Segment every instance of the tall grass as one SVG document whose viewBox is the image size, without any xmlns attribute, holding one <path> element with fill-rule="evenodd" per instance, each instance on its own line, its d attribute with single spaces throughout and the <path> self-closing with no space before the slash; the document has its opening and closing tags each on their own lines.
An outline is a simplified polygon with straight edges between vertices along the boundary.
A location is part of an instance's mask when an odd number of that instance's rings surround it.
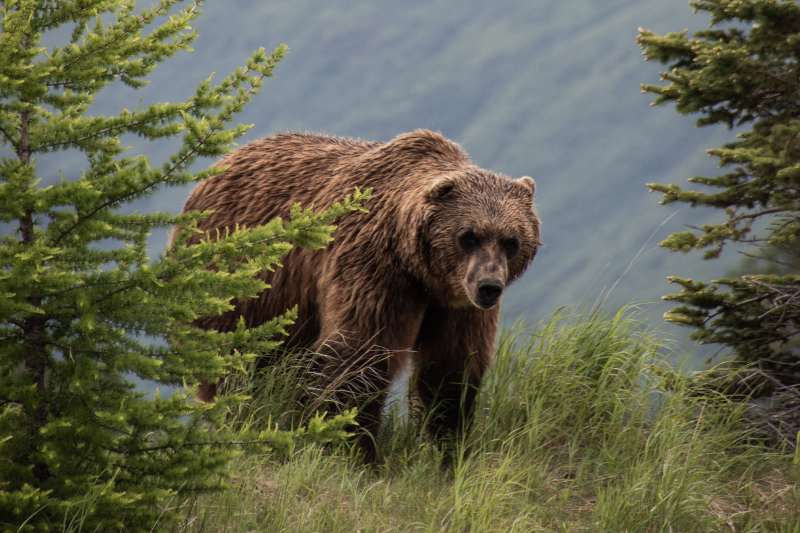
<svg viewBox="0 0 800 533">
<path fill-rule="evenodd" d="M 383 460 L 377 469 L 364 466 L 349 446 L 330 448 L 300 444 L 272 456 L 243 456 L 231 469 L 233 484 L 228 492 L 187 502 L 184 522 L 175 530 L 195 532 L 294 531 L 356 532 L 377 531 L 529 532 L 533 531 L 666 532 L 736 531 L 800 532 L 800 498 L 797 491 L 800 466 L 752 441 L 741 422 L 746 406 L 712 394 L 690 394 L 679 385 L 663 391 L 660 381 L 672 371 L 665 362 L 672 349 L 658 333 L 648 329 L 633 305 L 614 313 L 563 310 L 533 328 L 518 321 L 500 336 L 496 358 L 480 394 L 478 412 L 470 432 L 457 446 L 452 466 L 442 467 L 442 453 L 421 430 L 424 413 L 395 407 L 387 415 L 379 443 Z M 231 418 L 233 423 L 245 426 L 277 422 L 291 426 L 302 419 L 302 364 L 284 363 L 238 383 L 252 392 L 254 400 Z"/>
</svg>

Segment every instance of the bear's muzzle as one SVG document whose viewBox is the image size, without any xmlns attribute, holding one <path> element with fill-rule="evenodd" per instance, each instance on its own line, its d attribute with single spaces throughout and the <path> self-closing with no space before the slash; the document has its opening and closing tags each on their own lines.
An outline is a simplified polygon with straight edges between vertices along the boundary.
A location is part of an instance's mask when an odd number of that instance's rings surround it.
<svg viewBox="0 0 800 533">
<path fill-rule="evenodd" d="M 484 278 L 478 282 L 478 293 L 477 304 L 484 309 L 488 309 L 495 306 L 503 293 L 504 285 L 498 279 Z"/>
</svg>

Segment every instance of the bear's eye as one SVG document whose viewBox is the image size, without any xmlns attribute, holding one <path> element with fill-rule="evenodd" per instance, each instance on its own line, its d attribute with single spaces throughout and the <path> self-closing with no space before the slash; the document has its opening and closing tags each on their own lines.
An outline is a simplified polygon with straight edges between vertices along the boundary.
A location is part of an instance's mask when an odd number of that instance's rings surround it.
<svg viewBox="0 0 800 533">
<path fill-rule="evenodd" d="M 503 247 L 504 251 L 509 258 L 517 254 L 519 250 L 519 245 L 516 239 L 509 239 L 503 243 Z"/>
<path fill-rule="evenodd" d="M 463 250 L 469 253 L 473 251 L 479 247 L 479 241 L 476 235 L 472 231 L 468 231 L 463 234 L 459 237 L 459 244 Z"/>
</svg>

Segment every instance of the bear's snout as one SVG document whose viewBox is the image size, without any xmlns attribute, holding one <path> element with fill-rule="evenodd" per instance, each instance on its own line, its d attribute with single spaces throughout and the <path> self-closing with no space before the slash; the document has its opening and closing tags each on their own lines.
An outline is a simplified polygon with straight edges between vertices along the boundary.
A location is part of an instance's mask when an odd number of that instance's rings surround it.
<svg viewBox="0 0 800 533">
<path fill-rule="evenodd" d="M 478 305 L 487 309 L 493 307 L 498 301 L 504 289 L 504 285 L 497 279 L 485 278 L 478 282 Z"/>
</svg>

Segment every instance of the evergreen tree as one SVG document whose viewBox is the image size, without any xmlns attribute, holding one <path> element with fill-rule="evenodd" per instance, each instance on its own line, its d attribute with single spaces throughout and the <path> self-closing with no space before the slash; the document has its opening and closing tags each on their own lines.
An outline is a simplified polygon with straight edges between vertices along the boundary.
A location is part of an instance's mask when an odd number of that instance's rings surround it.
<svg viewBox="0 0 800 533">
<path fill-rule="evenodd" d="M 685 31 L 661 36 L 642 29 L 637 39 L 647 60 L 657 60 L 670 66 L 661 75 L 667 86 L 643 85 L 643 90 L 657 95 L 653 105 L 673 101 L 679 114 L 700 113 L 697 126 L 723 124 L 730 128 L 751 127 L 733 142 L 707 152 L 729 171 L 717 177 L 694 177 L 688 181 L 705 186 L 702 191 L 684 190 L 677 185 L 648 184 L 649 189 L 663 193 L 662 203 L 683 202 L 693 206 L 710 206 L 725 211 L 726 221 L 672 234 L 659 244 L 674 252 L 706 249 L 703 259 L 718 258 L 725 244 L 736 243 L 750 248 L 759 260 L 761 273 L 716 279 L 710 282 L 670 277 L 670 281 L 683 287 L 681 293 L 664 297 L 681 304 L 666 315 L 667 320 L 696 329 L 690 338 L 734 348 L 738 364 L 755 363 L 772 377 L 769 382 L 790 385 L 800 384 L 800 365 L 797 342 L 793 341 L 800 330 L 800 249 L 797 245 L 800 228 L 800 8 L 793 0 L 701 0 L 690 5 L 711 15 L 711 27 L 688 38 Z M 763 269 L 764 261 L 775 263 L 776 269 Z"/>
<path fill-rule="evenodd" d="M 16 229 L 0 240 L 0 530 L 44 531 L 70 528 L 144 530 L 169 522 L 186 495 L 221 488 L 223 469 L 239 445 L 276 446 L 301 433 L 321 442 L 342 436 L 352 413 L 327 422 L 318 416 L 305 431 L 235 435 L 213 428 L 228 404 L 242 399 L 230 396 L 208 405 L 194 401 L 186 387 L 169 397 L 148 398 L 131 384 L 131 376 L 182 386 L 203 379 L 215 381 L 257 354 L 269 351 L 294 313 L 290 312 L 261 327 L 222 334 L 191 327 L 192 320 L 232 309 L 231 299 L 256 297 L 265 287 L 253 274 L 272 266 L 295 244 L 318 249 L 331 239 L 334 218 L 358 208 L 370 191 L 359 192 L 319 214 L 296 206 L 290 220 L 250 229 L 237 228 L 211 242 L 177 247 L 152 262 L 147 256 L 147 235 L 179 225 L 191 232 L 202 214 L 123 214 L 124 204 L 149 196 L 165 186 L 181 186 L 220 173 L 219 167 L 195 173 L 191 169 L 198 158 L 221 156 L 249 127 L 229 124 L 287 51 L 283 45 L 269 55 L 260 49 L 237 71 L 216 85 L 206 80 L 185 103 L 157 104 L 109 117 L 85 115 L 98 91 L 116 82 L 138 89 L 157 64 L 189 46 L 198 34 L 189 26 L 199 14 L 200 0 L 168 17 L 177 0 L 158 0 L 153 7 L 137 12 L 133 0 L 3 0 L 0 42 L 0 142 L 7 151 L 0 162 L 0 217 Z M 163 164 L 152 168 L 144 156 L 127 156 L 118 136 L 131 133 L 153 141 L 178 136 L 183 146 Z M 78 150 L 86 156 L 85 170 L 63 169 L 58 184 L 40 187 L 35 156 L 62 150 Z M 41 37 L 65 25 L 63 45 L 45 49 Z"/>
</svg>

